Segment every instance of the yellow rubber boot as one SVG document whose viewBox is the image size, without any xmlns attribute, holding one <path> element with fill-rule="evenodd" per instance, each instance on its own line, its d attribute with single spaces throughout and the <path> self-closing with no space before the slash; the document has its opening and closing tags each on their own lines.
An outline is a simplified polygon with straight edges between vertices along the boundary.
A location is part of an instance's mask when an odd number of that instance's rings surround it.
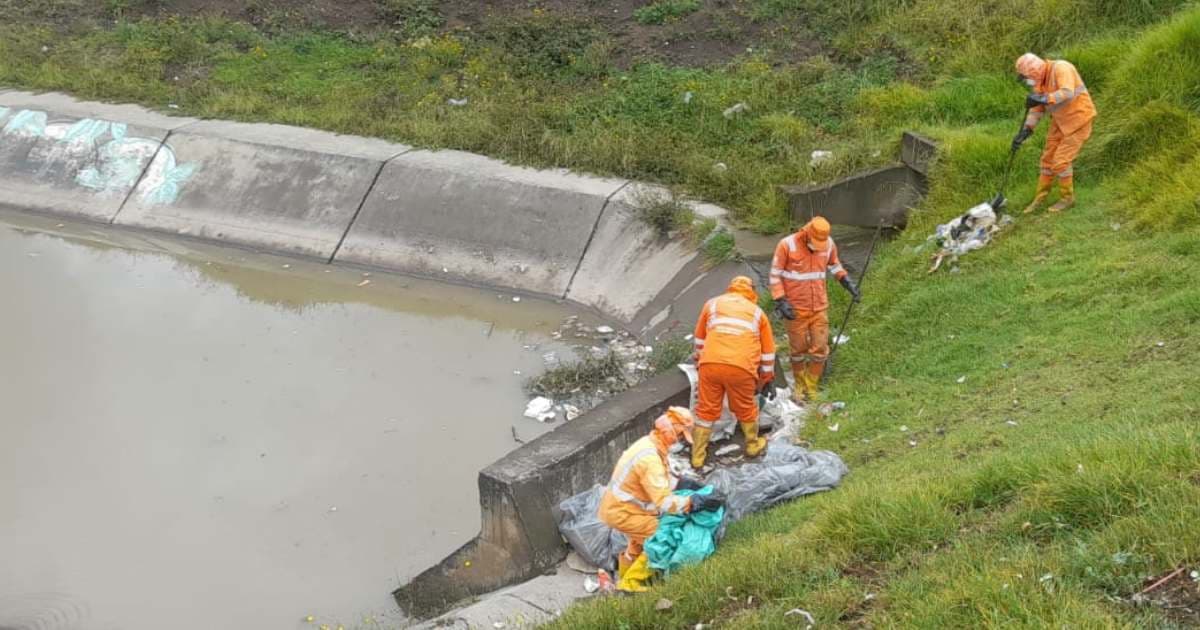
<svg viewBox="0 0 1200 630">
<path fill-rule="evenodd" d="M 623 552 L 618 555 L 618 563 L 617 574 L 618 580 L 621 578 L 633 563 L 634 559 L 629 557 L 626 553 Z"/>
<path fill-rule="evenodd" d="M 705 465 L 706 461 L 709 442 L 712 434 L 712 429 L 695 425 L 692 431 L 693 435 L 693 441 L 691 455 L 691 464 L 694 469 L 700 469 Z"/>
<path fill-rule="evenodd" d="M 653 576 L 653 570 L 648 567 L 648 558 L 645 553 L 641 553 L 635 561 L 623 571 L 617 585 L 617 589 L 626 592 L 636 593 L 641 592 L 649 591 L 648 582 Z"/>
<path fill-rule="evenodd" d="M 1061 212 L 1071 208 L 1075 205 L 1075 200 L 1073 180 L 1073 176 L 1069 175 L 1059 180 L 1059 187 L 1061 195 L 1061 199 L 1047 210 L 1052 213 Z"/>
<path fill-rule="evenodd" d="M 808 362 L 805 384 L 809 401 L 816 400 L 819 394 L 819 386 L 825 367 L 825 360 Z"/>
<path fill-rule="evenodd" d="M 1033 201 L 1024 209 L 1023 213 L 1028 214 L 1033 212 L 1038 209 L 1048 196 L 1054 179 L 1053 175 L 1040 175 L 1038 185 Z"/>
<path fill-rule="evenodd" d="M 747 423 L 739 423 L 743 434 L 745 438 L 745 452 L 747 456 L 752 458 L 761 455 L 766 449 L 767 443 L 765 439 L 758 436 L 759 423 L 755 421 Z"/>
<path fill-rule="evenodd" d="M 808 371 L 807 366 L 807 362 L 796 362 L 792 364 L 793 382 L 792 401 L 798 405 L 804 405 L 807 401 L 807 389 L 805 382 Z"/>
</svg>

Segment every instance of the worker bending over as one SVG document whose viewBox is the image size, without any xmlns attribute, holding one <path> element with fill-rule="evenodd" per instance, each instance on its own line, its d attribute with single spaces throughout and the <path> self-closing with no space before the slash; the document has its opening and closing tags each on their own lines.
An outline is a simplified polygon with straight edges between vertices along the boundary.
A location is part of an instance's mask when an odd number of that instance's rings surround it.
<svg viewBox="0 0 1200 630">
<path fill-rule="evenodd" d="M 644 577 L 650 576 L 643 545 L 656 531 L 660 514 L 680 514 L 720 508 L 724 503 L 720 497 L 711 495 L 686 497 L 673 494 L 677 482 L 671 476 L 667 458 L 669 452 L 683 450 L 685 442 L 691 443 L 694 420 L 687 408 L 671 407 L 657 419 L 650 434 L 634 442 L 617 461 L 609 484 L 602 497 L 598 512 L 599 520 L 628 537 L 628 545 L 618 558 L 618 588 L 629 591 L 645 590 Z M 679 489 L 699 489 L 698 483 L 679 484 Z"/>
<path fill-rule="evenodd" d="M 700 314 L 693 334 L 699 373 L 699 387 L 691 462 L 693 467 L 698 469 L 704 466 L 714 423 L 721 418 L 724 398 L 728 397 L 729 407 L 737 419 L 746 440 L 745 454 L 755 458 L 765 450 L 766 440 L 758 436 L 759 410 L 756 394 L 774 380 L 775 345 L 769 320 L 757 304 L 758 299 L 752 280 L 744 275 L 732 280 L 725 293 L 707 301 Z"/>
<path fill-rule="evenodd" d="M 790 359 L 794 380 L 793 400 L 799 404 L 816 396 L 829 351 L 828 298 L 826 288 L 826 275 L 832 273 L 857 302 L 861 297 L 858 289 L 840 263 L 836 245 L 830 235 L 830 223 L 820 216 L 814 218 L 797 232 L 781 240 L 776 248 L 771 268 L 769 285 L 776 304 L 776 311 L 786 322 L 790 351 Z"/>
<path fill-rule="evenodd" d="M 1096 111 L 1093 102 L 1079 73 L 1071 63 L 1061 60 L 1045 60 L 1032 53 L 1027 53 L 1016 60 L 1016 68 L 1021 80 L 1033 90 L 1025 99 L 1029 113 L 1022 129 L 1013 140 L 1014 151 L 1029 138 L 1045 113 L 1049 113 L 1052 121 L 1040 162 L 1040 178 L 1034 199 L 1023 212 L 1030 213 L 1038 209 L 1048 196 L 1053 182 L 1057 179 L 1061 198 L 1049 208 L 1049 212 L 1059 212 L 1070 208 L 1075 204 L 1073 172 L 1073 163 L 1091 134 Z"/>
</svg>

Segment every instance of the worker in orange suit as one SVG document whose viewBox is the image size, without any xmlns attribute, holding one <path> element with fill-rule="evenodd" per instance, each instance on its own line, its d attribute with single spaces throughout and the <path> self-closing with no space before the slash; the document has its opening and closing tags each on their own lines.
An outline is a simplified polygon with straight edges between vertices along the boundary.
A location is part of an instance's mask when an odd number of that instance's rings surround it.
<svg viewBox="0 0 1200 630">
<path fill-rule="evenodd" d="M 692 482 L 682 484 L 671 477 L 667 453 L 681 451 L 692 439 L 694 419 L 690 411 L 682 407 L 671 407 L 656 419 L 652 431 L 632 444 L 618 460 L 609 483 L 602 497 L 598 512 L 599 520 L 628 537 L 628 545 L 618 558 L 618 588 L 629 591 L 645 590 L 644 581 L 650 575 L 643 545 L 656 531 L 660 514 L 680 514 L 719 508 L 724 502 L 719 496 L 698 494 L 688 497 L 672 494 L 675 489 L 699 489 L 699 484 Z"/>
<path fill-rule="evenodd" d="M 1032 89 L 1025 102 L 1029 111 L 1025 124 L 1013 141 L 1014 151 L 1029 138 L 1045 113 L 1049 113 L 1052 121 L 1040 162 L 1040 177 L 1034 200 L 1025 208 L 1024 213 L 1031 213 L 1042 205 L 1050 193 L 1053 182 L 1057 180 L 1061 198 L 1049 208 L 1049 212 L 1061 212 L 1075 205 L 1073 163 L 1091 134 L 1096 111 L 1088 90 L 1076 68 L 1069 62 L 1061 60 L 1045 60 L 1032 53 L 1026 53 L 1015 62 L 1020 79 Z"/>
<path fill-rule="evenodd" d="M 797 232 L 781 240 L 776 248 L 770 273 L 769 287 L 776 304 L 776 311 L 786 323 L 790 349 L 790 360 L 794 378 L 793 398 L 798 404 L 816 397 L 829 350 L 828 298 L 826 288 L 826 276 L 832 273 L 856 302 L 861 299 L 860 292 L 839 261 L 837 247 L 830 235 L 830 223 L 820 216 L 814 218 Z"/>
<path fill-rule="evenodd" d="M 766 449 L 766 440 L 758 436 L 759 419 L 758 392 L 770 385 L 774 378 L 775 345 L 769 320 L 757 304 L 758 299 L 752 280 L 744 275 L 732 280 L 725 293 L 707 301 L 700 313 L 694 333 L 694 342 L 699 374 L 698 396 L 691 463 L 697 469 L 704 466 L 714 423 L 720 419 L 726 397 L 746 439 L 745 454 L 755 458 Z"/>
</svg>

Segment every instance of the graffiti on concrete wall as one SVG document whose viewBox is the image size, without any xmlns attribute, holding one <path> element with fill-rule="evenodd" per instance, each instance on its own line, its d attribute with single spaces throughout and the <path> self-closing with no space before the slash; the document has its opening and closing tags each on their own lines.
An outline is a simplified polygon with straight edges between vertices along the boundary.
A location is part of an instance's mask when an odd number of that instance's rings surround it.
<svg viewBox="0 0 1200 630">
<path fill-rule="evenodd" d="M 182 187 L 197 169 L 196 164 L 178 164 L 172 147 L 157 140 L 130 135 L 127 124 L 94 119 L 83 119 L 61 122 L 51 121 L 47 112 L 35 110 L 19 110 L 0 129 L 0 140 L 7 138 L 18 140 L 36 139 L 50 141 L 36 144 L 28 159 L 48 165 L 57 165 L 75 169 L 74 183 L 103 195 L 125 195 L 136 185 L 146 163 L 150 162 L 139 188 L 142 201 L 152 204 L 171 204 L 177 199 Z M 10 110 L 0 107 L 0 121 L 4 121 Z"/>
</svg>

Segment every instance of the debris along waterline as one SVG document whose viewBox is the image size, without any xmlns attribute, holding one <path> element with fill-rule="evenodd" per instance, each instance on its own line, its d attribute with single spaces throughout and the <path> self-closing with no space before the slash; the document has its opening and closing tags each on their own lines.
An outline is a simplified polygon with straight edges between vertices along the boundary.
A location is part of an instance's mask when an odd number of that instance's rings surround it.
<svg viewBox="0 0 1200 630">
<path fill-rule="evenodd" d="M 477 471 L 514 447 L 511 425 L 521 421 L 523 378 L 510 372 L 539 373 L 544 352 L 569 353 L 572 342 L 549 337 L 570 310 L 541 300 L 496 300 L 495 293 L 159 237 L 51 222 L 46 228 L 57 236 L 0 228 L 0 288 L 8 299 L 0 317 L 4 355 L 20 359 L 0 362 L 0 396 L 5 402 L 5 422 L 0 424 L 0 456 L 13 467 L 0 481 L 0 492 L 19 507 L 20 518 L 0 523 L 0 589 L 12 593 L 56 592 L 90 610 L 89 627 L 160 628 L 164 617 L 181 630 L 211 626 L 211 610 L 251 627 L 290 627 L 308 615 L 321 625 L 354 627 L 367 617 L 388 628 L 402 622 L 388 592 L 471 538 L 478 522 Z M 551 428 L 531 422 L 520 428 L 527 440 Z M 36 230 L 39 221 L 30 218 L 16 227 Z M 108 244 L 87 244 L 96 233 Z"/>
</svg>

